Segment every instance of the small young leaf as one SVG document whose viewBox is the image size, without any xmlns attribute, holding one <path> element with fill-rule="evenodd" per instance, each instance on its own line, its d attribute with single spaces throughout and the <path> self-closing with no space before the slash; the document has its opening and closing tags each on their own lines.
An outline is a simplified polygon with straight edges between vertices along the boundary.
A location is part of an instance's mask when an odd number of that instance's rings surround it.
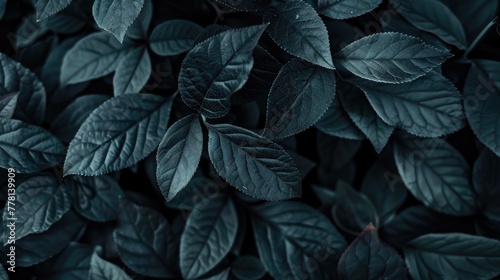
<svg viewBox="0 0 500 280">
<path fill-rule="evenodd" d="M 484 280 L 491 279 L 500 274 L 500 241 L 483 237 L 457 233 L 450 233 L 448 234 L 430 234 L 422 236 L 410 242 L 408 248 L 404 250 L 405 259 L 411 276 L 414 280 L 428 279 L 432 280 L 436 279 L 471 279 Z"/>
<path fill-rule="evenodd" d="M 449 53 L 438 49 L 424 43 L 419 39 L 399 33 L 391 32 L 379 33 L 365 37 L 348 45 L 334 56 L 334 61 L 356 75 L 362 78 L 377 82 L 390 83 L 403 83 L 412 81 L 424 75 L 443 62 L 449 57 Z"/>
<path fill-rule="evenodd" d="M 327 29 L 319 16 L 311 6 L 302 0 L 291 0 L 279 3 L 265 12 L 263 19 L 264 22 L 270 22 L 268 32 L 275 42 L 286 51 L 291 54 L 314 64 L 330 69 L 334 69 L 330 48 Z"/>
<path fill-rule="evenodd" d="M 448 143 L 438 138 L 430 139 L 422 139 L 411 137 L 404 137 L 396 142 L 394 149 L 394 156 L 397 167 L 403 181 L 411 193 L 425 204 L 437 211 L 453 215 L 462 216 L 470 215 L 475 213 L 477 204 L 476 196 L 472 188 L 472 184 L 470 180 L 470 169 L 467 163 L 460 153 Z"/>
<path fill-rule="evenodd" d="M 164 136 L 158 148 L 157 157 L 157 169 L 156 173 L 158 185 L 167 202 L 171 201 L 176 195 L 186 187 L 196 171 L 202 154 L 203 144 L 203 132 L 199 120 L 199 115 L 192 114 L 174 123 L 168 130 Z"/>
<path fill-rule="evenodd" d="M 446 42 L 454 45 L 460 49 L 464 50 L 468 44 L 465 32 L 460 21 L 446 5 L 439 0 L 422 0 L 418 1 L 396 0 L 390 0 L 391 5 L 395 9 L 407 20 L 416 27 L 422 30 L 427 31 L 436 35 Z"/>
<path fill-rule="evenodd" d="M 375 228 L 370 224 L 365 229 L 349 246 L 340 259 L 338 266 L 339 280 L 370 279 L 377 279 L 396 280 L 407 279 L 407 271 L 403 260 L 396 250 L 389 246 L 381 242 Z"/>
<path fill-rule="evenodd" d="M 283 138 L 291 136 L 305 130 L 318 121 L 328 108 L 332 102 L 335 94 L 335 76 L 333 71 L 320 67 L 298 59 L 294 59 L 285 65 L 279 73 L 272 87 L 268 97 L 266 122 L 264 135 L 270 139 Z"/>
<path fill-rule="evenodd" d="M 335 264 L 339 259 L 341 254 L 347 246 L 344 238 L 324 215 L 307 205 L 295 202 L 281 202 L 279 203 L 267 203 L 253 208 L 252 222 L 258 251 L 264 266 L 271 276 L 277 279 L 282 278 L 285 274 L 288 278 L 297 279 L 335 279 L 337 273 Z"/>
<path fill-rule="evenodd" d="M 113 234 L 114 240 L 119 254 L 123 262 L 131 269 L 137 273 L 147 276 L 161 278 L 167 278 L 173 276 L 168 267 L 167 259 L 168 247 L 170 239 L 168 235 L 169 229 L 168 221 L 159 213 L 152 209 L 136 205 L 127 200 L 123 200 L 119 212 L 118 224 Z"/>
<path fill-rule="evenodd" d="M 150 77 L 152 67 L 150 57 L 147 49 L 144 45 L 143 47 L 136 48 L 128 53 L 119 64 L 116 69 L 113 81 L 114 91 L 114 96 L 127 93 L 138 93 L 145 86 Z"/>
<path fill-rule="evenodd" d="M 102 248 L 98 246 L 95 250 L 91 258 L 89 274 L 88 280 L 107 280 L 111 279 L 116 280 L 132 280 L 132 278 L 128 275 L 119 267 L 114 264 L 103 259 L 98 255 L 102 252 Z"/>
<path fill-rule="evenodd" d="M 232 200 L 228 195 L 223 194 L 219 194 L 211 197 L 198 203 L 188 217 L 184 231 L 182 235 L 180 249 L 180 265 L 182 273 L 185 279 L 196 279 L 208 272 L 218 264 L 229 252 L 235 241 L 238 230 L 238 218 L 234 204 Z"/>
<path fill-rule="evenodd" d="M 231 125 L 225 124 L 218 125 L 208 125 L 209 137 L 208 150 L 211 161 L 219 174 L 232 185 L 241 191 L 252 196 L 262 199 L 271 200 L 280 200 L 293 198 L 301 195 L 301 179 L 300 174 L 289 155 L 278 145 L 248 130 Z"/>
<path fill-rule="evenodd" d="M 461 95 L 452 83 L 438 73 L 433 71 L 426 75 L 412 82 L 399 85 L 392 85 L 360 82 L 355 84 L 364 91 L 371 105 L 383 121 L 395 127 L 401 128 L 414 135 L 425 137 L 438 137 L 455 132 L 465 126 L 464 114 Z"/>
<path fill-rule="evenodd" d="M 129 26 L 133 23 L 138 16 L 144 4 L 144 0 L 95 0 L 92 9 L 93 15 L 96 22 L 99 27 L 113 34 L 121 43 Z"/>
<path fill-rule="evenodd" d="M 253 65 L 253 59 L 251 54 L 267 25 L 260 25 L 245 28 L 226 31 L 211 38 L 199 44 L 191 50 L 183 61 L 179 78 L 179 91 L 184 102 L 193 109 L 198 111 L 208 118 L 218 118 L 227 114 L 230 109 L 230 97 L 233 93 L 242 88 L 246 81 Z"/>
<path fill-rule="evenodd" d="M 266 8 L 270 5 L 271 1 L 272 0 L 216 0 L 216 2 L 218 2 L 224 5 L 226 5 L 234 9 L 245 11 L 257 11 L 262 10 Z"/>
<path fill-rule="evenodd" d="M 76 174 L 83 175 L 98 175 L 122 169 L 130 166 L 145 158 L 149 154 L 156 149 L 166 131 L 172 103 L 172 99 L 149 94 L 129 94 L 111 98 L 96 109 L 85 121 L 70 144 L 65 162 L 64 175 Z"/>
<path fill-rule="evenodd" d="M 58 1 L 50 0 L 34 0 L 34 3 L 37 15 L 36 16 L 36 20 L 39 21 L 43 20 L 57 13 L 67 7 L 72 1 L 73 0 L 56 0 Z"/>
<path fill-rule="evenodd" d="M 490 219 L 500 222 L 500 205 L 497 200 L 500 196 L 500 158 L 487 149 L 484 149 L 479 156 L 474 165 L 473 172 L 473 181 L 476 192 L 478 195 L 478 206 L 481 212 Z"/>
<path fill-rule="evenodd" d="M 193 47 L 196 38 L 203 32 L 203 28 L 196 23 L 184 20 L 170 20 L 162 23 L 155 27 L 149 38 L 149 44 L 151 48 L 156 54 L 166 56 L 178 55 L 189 50 Z"/>
<path fill-rule="evenodd" d="M 64 146 L 57 138 L 47 131 L 37 126 L 32 126 L 20 121 L 12 119 L 6 119 L 0 118 L 0 167 L 7 169 L 12 168 L 21 173 L 31 173 L 39 171 L 46 168 L 53 167 L 64 160 L 64 155 L 66 150 Z"/>
<path fill-rule="evenodd" d="M 0 118 L 12 118 L 15 112 L 17 104 L 19 93 L 20 92 L 16 92 L 14 93 L 8 94 L 0 96 Z"/>
<path fill-rule="evenodd" d="M 382 3 L 382 0 L 308 0 L 312 5 L 318 12 L 320 14 L 329 17 L 333 19 L 346 19 L 356 17 L 367 13 L 373 10 Z"/>
</svg>

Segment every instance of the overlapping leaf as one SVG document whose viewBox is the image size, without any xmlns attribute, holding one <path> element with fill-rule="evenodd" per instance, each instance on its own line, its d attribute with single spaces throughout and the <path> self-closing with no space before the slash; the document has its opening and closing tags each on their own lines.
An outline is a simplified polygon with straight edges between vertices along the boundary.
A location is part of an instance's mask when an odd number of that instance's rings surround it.
<svg viewBox="0 0 500 280">
<path fill-rule="evenodd" d="M 188 51 L 193 47 L 195 40 L 202 32 L 203 28 L 196 23 L 184 20 L 170 20 L 156 26 L 149 38 L 149 44 L 152 50 L 159 55 L 170 56 L 179 54 Z"/>
<path fill-rule="evenodd" d="M 95 21 L 99 27 L 113 34 L 121 43 L 129 26 L 130 26 L 139 15 L 144 4 L 144 0 L 95 0 L 92 10 Z"/>
<path fill-rule="evenodd" d="M 35 0 L 34 3 L 37 15 L 36 17 L 38 22 L 39 21 L 43 20 L 62 10 L 68 6 L 72 1 L 72 0 Z"/>
<path fill-rule="evenodd" d="M 127 93 L 138 93 L 146 84 L 150 76 L 152 68 L 150 56 L 146 47 L 139 47 L 129 52 L 123 59 L 117 67 L 116 70 L 113 81 L 114 89 L 114 96 Z"/>
<path fill-rule="evenodd" d="M 346 19 L 359 16 L 369 12 L 373 10 L 382 3 L 382 0 L 308 0 L 312 5 L 318 12 L 320 14 L 329 17 L 333 19 Z"/>
</svg>

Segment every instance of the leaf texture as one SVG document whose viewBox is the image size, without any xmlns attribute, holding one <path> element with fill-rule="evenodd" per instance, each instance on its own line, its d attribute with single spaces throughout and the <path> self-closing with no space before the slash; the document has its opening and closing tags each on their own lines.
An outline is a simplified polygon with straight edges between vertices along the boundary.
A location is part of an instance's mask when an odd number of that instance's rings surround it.
<svg viewBox="0 0 500 280">
<path fill-rule="evenodd" d="M 356 17 L 367 13 L 373 10 L 379 6 L 382 2 L 382 0 L 308 0 L 312 5 L 318 12 L 320 14 L 329 17 L 333 19 L 346 19 Z"/>
<path fill-rule="evenodd" d="M 114 96 L 127 93 L 139 93 L 146 84 L 150 77 L 152 69 L 151 60 L 146 47 L 139 47 L 127 54 L 120 63 L 117 68 L 113 79 L 114 91 Z"/>
<path fill-rule="evenodd" d="M 57 13 L 67 7 L 72 1 L 73 0 L 35 0 L 34 2 L 36 13 L 36 20 L 39 21 L 43 20 Z"/>
<path fill-rule="evenodd" d="M 139 15 L 144 4 L 144 0 L 95 0 L 92 9 L 94 18 L 98 26 L 114 35 L 120 43 L 122 43 L 126 32 L 129 27 Z"/>
<path fill-rule="evenodd" d="M 178 55 L 189 50 L 194 46 L 195 40 L 203 31 L 203 28 L 196 23 L 184 20 L 170 20 L 162 23 L 155 27 L 149 38 L 149 43 L 151 48 L 156 54 L 166 56 Z"/>
</svg>

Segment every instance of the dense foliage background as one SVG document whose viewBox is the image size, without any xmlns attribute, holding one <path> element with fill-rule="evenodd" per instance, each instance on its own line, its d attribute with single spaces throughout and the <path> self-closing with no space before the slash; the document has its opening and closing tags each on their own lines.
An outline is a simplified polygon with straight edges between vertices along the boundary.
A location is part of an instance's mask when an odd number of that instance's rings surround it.
<svg viewBox="0 0 500 280">
<path fill-rule="evenodd" d="M 387 0 L 0 0 L 0 152 L 3 250 L 0 279 L 324 279 L 500 279 L 500 28 L 497 22 L 498 0 Z M 15 229 L 8 227 L 15 217 Z"/>
</svg>

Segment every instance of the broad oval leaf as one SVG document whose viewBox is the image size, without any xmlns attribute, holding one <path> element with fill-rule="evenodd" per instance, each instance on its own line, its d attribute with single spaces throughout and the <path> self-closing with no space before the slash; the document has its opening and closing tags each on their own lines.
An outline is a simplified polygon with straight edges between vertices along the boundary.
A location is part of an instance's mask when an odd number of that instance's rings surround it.
<svg viewBox="0 0 500 280">
<path fill-rule="evenodd" d="M 149 38 L 149 44 L 152 51 L 159 55 L 170 56 L 180 54 L 189 50 L 193 47 L 196 39 L 203 31 L 204 28 L 193 22 L 184 20 L 168 20 L 155 27 Z"/>
<path fill-rule="evenodd" d="M 242 88 L 247 80 L 253 64 L 252 52 L 265 29 L 268 25 L 260 25 L 239 29 L 229 30 L 208 39 L 199 44 L 191 50 L 183 61 L 179 77 L 179 91 L 184 102 L 191 108 L 198 111 L 208 118 L 218 118 L 227 114 L 230 109 L 230 97 L 233 93 Z"/>
<path fill-rule="evenodd" d="M 396 280 L 407 279 L 407 271 L 403 260 L 396 250 L 380 241 L 376 228 L 370 224 L 365 229 L 349 246 L 340 259 L 338 266 L 339 280 L 370 279 L 375 279 Z"/>
<path fill-rule="evenodd" d="M 297 57 L 317 65 L 330 69 L 334 69 L 327 30 L 322 20 L 313 8 L 308 4 L 301 0 L 291 0 L 279 3 L 275 6 L 266 10 L 263 19 L 264 22 L 270 22 L 268 32 L 273 40 L 282 48 L 289 53 Z"/>
<path fill-rule="evenodd" d="M 282 200 L 297 197 L 301 195 L 301 179 L 300 174 L 290 156 L 278 145 L 248 130 L 227 124 L 207 125 L 209 135 L 208 150 L 210 159 L 218 173 L 228 182 L 241 191 L 254 197 L 269 200 Z"/>
<path fill-rule="evenodd" d="M 14 218 L 16 223 L 15 232 L 15 239 L 17 240 L 31 234 L 44 232 L 61 218 L 71 208 L 71 197 L 66 185 L 61 184 L 56 177 L 49 175 L 37 175 L 26 179 L 18 183 L 16 187 L 16 199 L 15 203 L 12 207 L 5 207 L 3 213 L 4 221 Z"/>
<path fill-rule="evenodd" d="M 235 206 L 230 196 L 223 194 L 217 194 L 198 203 L 188 217 L 184 231 L 181 238 L 180 249 L 180 268 L 185 279 L 193 279 L 198 278 L 208 272 L 218 264 L 229 252 L 235 242 L 238 230 L 238 217 Z"/>
<path fill-rule="evenodd" d="M 99 175 L 128 167 L 143 159 L 149 154 L 156 149 L 166 131 L 172 103 L 172 99 L 150 94 L 129 94 L 111 98 L 96 109 L 81 126 L 75 137 L 70 143 L 65 162 L 64 175 L 76 174 L 81 175 Z"/>
<path fill-rule="evenodd" d="M 462 50 L 466 49 L 468 44 L 465 32 L 461 22 L 447 6 L 439 0 L 422 0 L 418 1 L 396 0 L 390 0 L 392 7 L 408 21 L 416 27 L 420 29 L 434 34 L 444 41 L 457 47 Z"/>
<path fill-rule="evenodd" d="M 337 273 L 335 264 L 346 247 L 346 242 L 344 238 L 324 215 L 307 205 L 295 202 L 281 202 L 279 203 L 266 203 L 252 209 L 252 222 L 258 251 L 263 264 L 271 276 L 277 279 L 284 277 L 294 279 L 335 279 Z"/>
<path fill-rule="evenodd" d="M 373 10 L 379 6 L 382 2 L 382 0 L 308 0 L 312 5 L 318 12 L 320 14 L 329 17 L 333 19 L 346 19 L 356 17 L 367 13 Z"/>
<path fill-rule="evenodd" d="M 88 280 L 107 280 L 111 279 L 116 280 L 132 280 L 132 278 L 124 272 L 121 268 L 114 264 L 105 260 L 98 255 L 102 253 L 102 247 L 98 246 L 95 250 L 91 258 L 90 265 L 89 275 Z"/>
<path fill-rule="evenodd" d="M 112 36 L 109 33 L 102 31 L 87 36 L 79 41 L 65 54 L 61 68 L 60 79 L 61 86 L 87 81 L 104 76 L 113 72 L 117 68 L 121 61 L 128 53 L 131 50 L 127 44 L 121 44 Z"/>
<path fill-rule="evenodd" d="M 17 104 L 19 93 L 20 92 L 16 92 L 14 93 L 8 94 L 1 96 L 0 97 L 0 118 L 12 118 L 15 112 Z"/>
<path fill-rule="evenodd" d="M 131 269 L 137 273 L 151 277 L 166 278 L 173 276 L 170 270 L 167 261 L 169 243 L 170 239 L 168 235 L 169 227 L 168 221 L 158 212 L 150 208 L 139 206 L 127 200 L 123 200 L 119 212 L 118 224 L 113 234 L 114 240 L 119 254 L 123 262 Z"/>
<path fill-rule="evenodd" d="M 320 67 L 298 59 L 294 59 L 285 65 L 279 73 L 272 86 L 268 97 L 266 123 L 264 135 L 269 139 L 284 138 L 294 135 L 308 128 L 318 121 L 328 108 L 332 102 L 335 94 L 335 76 L 333 71 Z"/>
<path fill-rule="evenodd" d="M 147 48 L 143 46 L 130 51 L 117 66 L 113 81 L 114 91 L 114 96 L 127 93 L 138 93 L 145 86 L 149 79 L 152 69 L 151 60 Z"/>
<path fill-rule="evenodd" d="M 78 280 L 88 280 L 88 272 L 90 268 L 90 261 L 93 251 L 91 246 L 74 242 L 72 242 L 61 252 L 52 258 L 37 266 L 36 273 L 41 279 L 48 280 L 65 280 L 69 279 Z"/>
<path fill-rule="evenodd" d="M 217 0 L 215 1 L 225 5 L 226 5 L 234 9 L 245 11 L 257 11 L 262 10 L 266 8 L 270 5 L 271 1 L 272 0 Z"/>
<path fill-rule="evenodd" d="M 448 143 L 443 140 L 438 138 L 430 139 L 422 139 L 411 137 L 404 137 L 396 142 L 394 149 L 394 156 L 399 173 L 404 183 L 412 194 L 426 205 L 437 211 L 453 215 L 462 216 L 471 215 L 475 213 L 477 205 L 476 196 L 473 190 L 470 178 L 471 171 L 467 163 L 460 153 Z"/>
<path fill-rule="evenodd" d="M 37 15 L 36 16 L 36 20 L 39 21 L 43 20 L 57 13 L 67 7 L 72 1 L 73 0 L 35 0 L 34 3 Z"/>
<path fill-rule="evenodd" d="M 404 250 L 405 259 L 411 276 L 416 280 L 425 279 L 434 280 L 451 278 L 463 280 L 470 279 L 484 280 L 491 279 L 500 274 L 500 241 L 483 237 L 457 233 L 451 233 L 447 234 L 430 234 L 422 236 L 410 242 L 408 248 Z"/>
<path fill-rule="evenodd" d="M 93 15 L 96 22 L 99 27 L 113 34 L 121 43 L 123 40 L 126 32 L 129 27 L 139 15 L 144 4 L 144 0 L 95 0 L 92 9 Z"/>
<path fill-rule="evenodd" d="M 199 115 L 193 114 L 178 121 L 171 126 L 164 136 L 158 148 L 157 157 L 157 168 L 156 175 L 159 188 L 167 202 L 171 201 L 176 195 L 186 187 L 195 173 L 202 155 L 203 145 L 203 132 L 199 120 Z"/>
<path fill-rule="evenodd" d="M 490 219 L 500 222 L 500 205 L 497 200 L 500 196 L 500 158 L 487 149 L 483 149 L 475 163 L 473 169 L 473 181 L 476 193 L 478 194 L 478 205 L 481 212 Z"/>
<path fill-rule="evenodd" d="M 471 127 L 478 139 L 490 149 L 498 156 L 500 156 L 500 121 L 500 110 L 498 110 L 500 103 L 500 62 L 485 60 L 478 60 L 473 62 L 464 87 L 464 104 L 466 116 Z"/>
<path fill-rule="evenodd" d="M 465 126 L 464 113 L 462 102 L 462 97 L 454 85 L 439 73 L 433 71 L 414 81 L 399 85 L 393 85 L 370 83 L 357 83 L 356 85 L 364 91 L 371 105 L 383 121 L 395 127 L 401 128 L 414 135 L 425 137 L 437 137 L 452 133 L 457 131 Z"/>
<path fill-rule="evenodd" d="M 0 118 L 0 167 L 7 169 L 12 168 L 21 173 L 31 173 L 39 171 L 46 168 L 52 167 L 63 161 L 66 150 L 64 146 L 57 138 L 47 131 L 37 126 L 29 125 L 21 121 L 12 119 L 6 119 Z"/>
<path fill-rule="evenodd" d="M 449 53 L 426 44 L 422 41 L 414 37 L 394 32 L 384 32 L 364 37 L 348 45 L 334 56 L 334 61 L 359 77 L 376 82 L 391 83 L 404 83 L 415 80 L 429 72 L 434 68 L 442 63 L 449 57 Z"/>
</svg>

